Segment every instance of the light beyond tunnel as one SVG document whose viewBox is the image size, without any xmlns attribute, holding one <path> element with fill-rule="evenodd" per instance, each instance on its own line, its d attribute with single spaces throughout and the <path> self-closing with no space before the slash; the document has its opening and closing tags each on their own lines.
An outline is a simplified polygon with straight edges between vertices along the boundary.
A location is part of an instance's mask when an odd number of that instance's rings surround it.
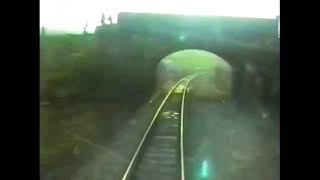
<svg viewBox="0 0 320 180">
<path fill-rule="evenodd" d="M 228 100 L 231 96 L 232 78 L 232 69 L 230 65 L 224 60 L 220 57 L 210 52 L 202 50 L 194 49 L 188 49 L 175 52 L 169 55 L 162 59 L 158 66 L 158 87 L 167 91 L 168 91 L 173 84 L 183 77 L 194 74 L 199 74 L 199 76 L 193 80 L 190 85 L 190 89 L 194 95 L 200 98 L 222 101 Z"/>
</svg>

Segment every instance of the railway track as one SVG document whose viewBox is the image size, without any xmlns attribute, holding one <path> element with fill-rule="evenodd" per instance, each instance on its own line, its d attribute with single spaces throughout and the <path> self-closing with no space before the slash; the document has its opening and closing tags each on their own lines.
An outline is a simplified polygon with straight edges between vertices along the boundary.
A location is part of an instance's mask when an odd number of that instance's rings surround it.
<svg viewBox="0 0 320 180">
<path fill-rule="evenodd" d="M 148 180 L 152 179 L 155 180 L 159 179 L 174 180 L 178 179 L 183 180 L 185 179 L 184 166 L 184 142 L 183 138 L 184 136 L 183 132 L 184 118 L 183 120 L 185 98 L 188 85 L 195 76 L 189 76 L 182 79 L 174 85 L 162 102 L 156 112 L 146 131 L 143 135 L 125 171 L 122 177 L 122 180 Z"/>
</svg>

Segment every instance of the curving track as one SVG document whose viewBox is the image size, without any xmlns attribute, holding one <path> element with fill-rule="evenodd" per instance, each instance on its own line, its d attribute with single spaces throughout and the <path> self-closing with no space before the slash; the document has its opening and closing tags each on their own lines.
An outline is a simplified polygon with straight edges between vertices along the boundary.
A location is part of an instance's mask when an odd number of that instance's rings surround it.
<svg viewBox="0 0 320 180">
<path fill-rule="evenodd" d="M 124 175 L 122 176 L 122 180 L 151 180 L 163 179 L 170 180 L 185 179 L 184 166 L 184 147 L 183 120 L 185 98 L 188 85 L 195 76 L 193 75 L 184 78 L 175 84 L 164 99 L 159 107 L 136 149 L 134 154 L 125 171 Z"/>
</svg>

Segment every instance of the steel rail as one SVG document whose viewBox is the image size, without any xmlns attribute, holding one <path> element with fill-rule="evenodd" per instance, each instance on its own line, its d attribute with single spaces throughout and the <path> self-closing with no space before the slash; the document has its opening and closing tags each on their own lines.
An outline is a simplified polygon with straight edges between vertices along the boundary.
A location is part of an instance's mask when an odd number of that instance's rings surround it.
<svg viewBox="0 0 320 180">
<path fill-rule="evenodd" d="M 182 99 L 181 107 L 180 120 L 180 157 L 181 175 L 181 180 L 185 180 L 185 175 L 184 158 L 184 110 L 185 98 L 188 87 L 188 86 L 191 81 L 195 76 L 192 76 L 188 81 L 183 92 Z"/>
<path fill-rule="evenodd" d="M 169 97 L 176 88 L 177 86 L 181 84 L 182 81 L 188 80 L 187 84 L 188 83 L 189 85 L 190 80 L 195 76 L 193 75 L 189 76 L 188 76 L 181 79 L 171 88 L 157 110 L 145 133 L 144 134 L 135 152 L 126 170 L 122 178 L 122 180 L 128 180 L 132 170 L 134 164 L 137 158 L 138 154 L 139 154 L 144 143 L 146 138 L 148 135 L 157 117 L 163 106 Z M 184 91 L 186 89 L 185 87 Z M 184 179 L 184 174 L 183 177 Z M 183 166 L 184 168 L 184 165 Z"/>
</svg>

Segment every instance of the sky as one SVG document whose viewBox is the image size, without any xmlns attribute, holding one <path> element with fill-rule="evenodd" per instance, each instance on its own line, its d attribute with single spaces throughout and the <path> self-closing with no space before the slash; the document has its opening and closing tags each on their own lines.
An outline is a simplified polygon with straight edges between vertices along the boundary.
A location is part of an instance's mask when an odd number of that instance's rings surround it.
<svg viewBox="0 0 320 180">
<path fill-rule="evenodd" d="M 174 14 L 199 15 L 231 16 L 238 17 L 245 17 L 266 18 L 275 19 L 280 13 L 280 0 L 115 0 L 40 0 L 40 27 L 45 27 L 48 29 L 75 32 L 82 32 L 86 23 L 88 23 L 87 31 L 93 32 L 96 26 L 100 24 L 101 15 L 102 11 L 108 18 L 109 14 L 113 17 L 113 21 L 117 22 L 117 14 L 120 12 L 146 12 Z"/>
</svg>

